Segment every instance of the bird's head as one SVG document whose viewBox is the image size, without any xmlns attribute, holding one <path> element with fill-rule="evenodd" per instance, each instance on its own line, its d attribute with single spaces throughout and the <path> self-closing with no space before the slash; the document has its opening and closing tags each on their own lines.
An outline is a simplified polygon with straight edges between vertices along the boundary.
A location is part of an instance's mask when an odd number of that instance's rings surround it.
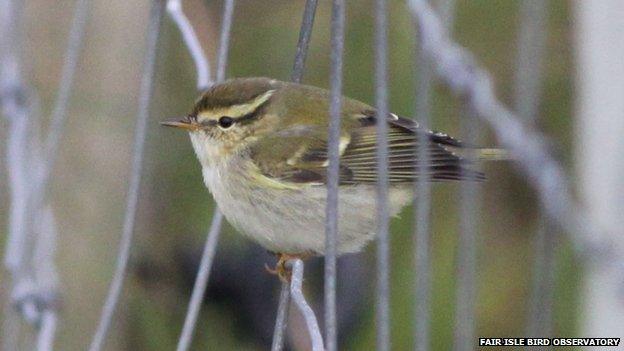
<svg viewBox="0 0 624 351">
<path fill-rule="evenodd" d="M 268 111 L 275 93 L 282 87 L 283 83 L 267 78 L 241 78 L 230 80 L 212 87 L 205 92 L 197 101 L 191 113 L 184 117 L 160 122 L 165 126 L 180 128 L 189 132 L 196 153 L 201 162 L 213 163 L 227 158 L 243 149 L 266 133 L 270 132 L 278 117 Z"/>
</svg>

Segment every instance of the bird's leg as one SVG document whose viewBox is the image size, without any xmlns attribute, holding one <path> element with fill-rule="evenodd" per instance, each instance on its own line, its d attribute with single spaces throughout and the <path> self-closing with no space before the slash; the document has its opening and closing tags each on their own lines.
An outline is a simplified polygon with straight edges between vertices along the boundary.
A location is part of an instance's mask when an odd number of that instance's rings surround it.
<svg viewBox="0 0 624 351">
<path fill-rule="evenodd" d="M 312 256 L 312 254 L 308 253 L 291 254 L 285 253 L 275 253 L 278 259 L 278 260 L 274 268 L 270 268 L 269 266 L 265 264 L 265 269 L 271 274 L 277 275 L 281 281 L 289 283 L 291 278 L 292 273 L 291 268 L 287 267 L 286 265 L 289 260 L 298 259 L 304 260 Z"/>
</svg>

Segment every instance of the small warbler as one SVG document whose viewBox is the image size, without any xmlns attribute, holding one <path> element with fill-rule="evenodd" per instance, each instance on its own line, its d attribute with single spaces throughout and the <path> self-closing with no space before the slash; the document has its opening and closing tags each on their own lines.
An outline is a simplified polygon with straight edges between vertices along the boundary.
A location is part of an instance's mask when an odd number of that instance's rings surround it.
<svg viewBox="0 0 624 351">
<path fill-rule="evenodd" d="M 197 157 L 201 164 L 204 181 L 223 214 L 234 227 L 280 257 L 278 268 L 289 258 L 325 254 L 325 214 L 327 190 L 328 133 L 330 94 L 324 89 L 265 78 L 238 78 L 213 86 L 200 97 L 190 114 L 180 119 L 161 122 L 166 126 L 181 128 L 188 131 Z M 339 195 L 339 231 L 336 250 L 340 254 L 360 251 L 376 234 L 376 167 L 377 134 L 375 125 L 379 119 L 374 108 L 362 102 L 345 97 L 342 101 L 341 130 L 339 145 L 340 158 Z M 427 143 L 429 162 L 426 172 L 431 181 L 482 180 L 484 174 L 466 167 L 469 163 L 466 159 L 498 159 L 505 156 L 502 150 L 470 147 L 446 134 L 422 129 L 415 121 L 391 114 L 380 117 L 388 123 L 389 211 L 394 216 L 412 199 L 413 183 L 419 176 L 416 150 L 419 140 Z"/>
</svg>

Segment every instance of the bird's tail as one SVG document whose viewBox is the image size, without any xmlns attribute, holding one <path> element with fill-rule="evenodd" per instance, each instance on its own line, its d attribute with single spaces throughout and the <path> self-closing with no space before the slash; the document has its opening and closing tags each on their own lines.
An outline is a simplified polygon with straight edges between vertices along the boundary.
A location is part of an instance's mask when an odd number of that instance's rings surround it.
<svg viewBox="0 0 624 351">
<path fill-rule="evenodd" d="M 495 161 L 510 160 L 510 155 L 506 149 L 498 148 L 477 148 L 473 150 L 477 153 L 474 156 L 475 159 L 479 161 Z"/>
</svg>

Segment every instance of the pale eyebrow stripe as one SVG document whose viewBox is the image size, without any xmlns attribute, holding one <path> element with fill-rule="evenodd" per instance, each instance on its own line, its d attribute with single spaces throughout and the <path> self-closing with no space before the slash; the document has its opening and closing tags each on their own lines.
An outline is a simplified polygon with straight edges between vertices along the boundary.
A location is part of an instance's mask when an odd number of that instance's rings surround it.
<svg viewBox="0 0 624 351">
<path fill-rule="evenodd" d="M 208 120 L 218 120 L 221 116 L 226 116 L 236 119 L 246 116 L 255 112 L 266 103 L 275 92 L 277 90 L 273 89 L 262 94 L 257 97 L 251 102 L 243 104 L 234 105 L 227 108 L 220 108 L 198 115 L 198 119 L 202 120 L 202 122 Z"/>
</svg>

